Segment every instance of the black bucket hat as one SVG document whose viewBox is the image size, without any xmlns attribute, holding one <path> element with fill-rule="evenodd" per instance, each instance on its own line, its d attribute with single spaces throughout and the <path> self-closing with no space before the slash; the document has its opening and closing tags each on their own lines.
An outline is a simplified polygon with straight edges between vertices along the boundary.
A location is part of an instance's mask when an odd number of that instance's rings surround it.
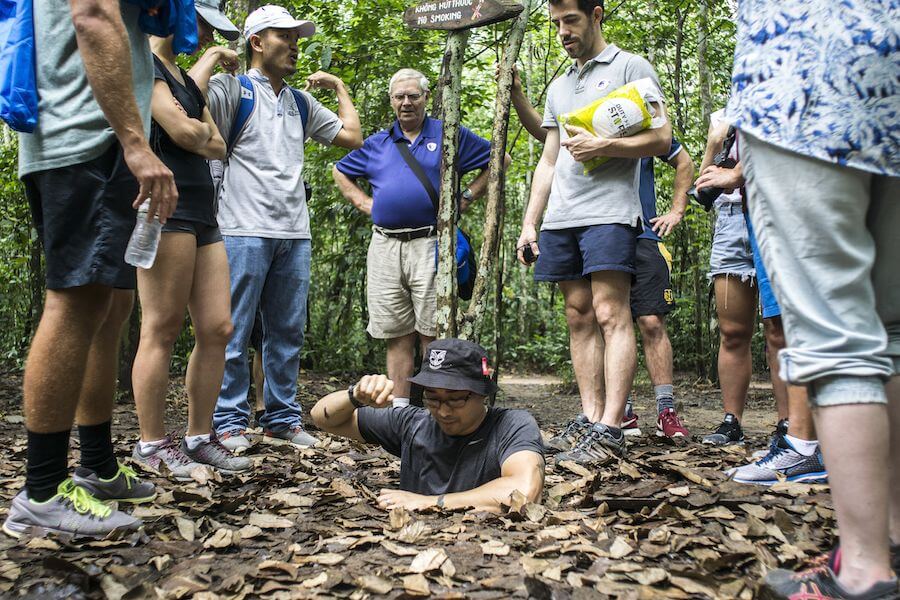
<svg viewBox="0 0 900 600">
<path fill-rule="evenodd" d="M 408 381 L 429 388 L 469 391 L 482 396 L 489 396 L 497 390 L 497 386 L 492 380 L 486 351 L 478 344 L 465 340 L 451 338 L 433 341 L 427 346 L 421 370 Z"/>
</svg>

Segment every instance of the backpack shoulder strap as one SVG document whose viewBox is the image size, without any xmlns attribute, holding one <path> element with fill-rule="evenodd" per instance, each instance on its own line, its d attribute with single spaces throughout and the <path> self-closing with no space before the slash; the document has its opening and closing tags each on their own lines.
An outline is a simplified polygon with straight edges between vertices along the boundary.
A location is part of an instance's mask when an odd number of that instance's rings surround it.
<svg viewBox="0 0 900 600">
<path fill-rule="evenodd" d="M 298 109 L 300 113 L 304 137 L 306 137 L 307 127 L 310 110 L 309 102 L 304 94 L 295 88 L 291 87 L 290 89 L 294 97 Z"/>
<path fill-rule="evenodd" d="M 237 76 L 240 86 L 240 99 L 237 111 L 226 142 L 227 154 L 230 155 L 237 140 L 245 128 L 255 107 L 255 92 L 250 78 L 245 73 Z"/>
</svg>

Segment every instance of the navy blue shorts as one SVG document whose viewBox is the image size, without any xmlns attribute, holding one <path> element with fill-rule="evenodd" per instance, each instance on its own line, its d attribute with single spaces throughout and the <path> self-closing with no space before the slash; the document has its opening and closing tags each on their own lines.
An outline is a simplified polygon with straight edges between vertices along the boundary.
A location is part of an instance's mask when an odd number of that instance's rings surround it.
<svg viewBox="0 0 900 600">
<path fill-rule="evenodd" d="M 534 276 L 536 281 L 561 281 L 578 280 L 594 272 L 605 271 L 621 271 L 634 275 L 637 237 L 642 229 L 622 224 L 601 224 L 588 226 L 556 230 L 542 230 L 538 242 L 540 253 L 536 262 Z"/>
<path fill-rule="evenodd" d="M 95 284 L 124 289 L 134 289 L 136 282 L 135 268 L 124 262 L 125 251 L 136 221 L 136 211 L 132 206 L 140 187 L 125 163 L 120 145 L 115 141 L 101 156 L 87 162 L 28 174 L 23 179 L 35 227 L 42 242 L 46 261 L 46 284 L 48 289 L 63 289 Z"/>
</svg>

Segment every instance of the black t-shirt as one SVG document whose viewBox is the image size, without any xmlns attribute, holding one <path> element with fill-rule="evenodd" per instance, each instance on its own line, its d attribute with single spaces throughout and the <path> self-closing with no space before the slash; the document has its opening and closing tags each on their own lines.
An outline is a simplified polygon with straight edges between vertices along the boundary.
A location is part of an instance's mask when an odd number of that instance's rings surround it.
<svg viewBox="0 0 900 600">
<path fill-rule="evenodd" d="M 154 119 L 151 125 L 150 145 L 162 161 L 173 173 L 179 196 L 175 212 L 171 218 L 199 222 L 209 225 L 216 225 L 215 190 L 207 161 L 204 157 L 182 148 L 175 143 Z M 190 118 L 201 120 L 206 104 L 202 93 L 191 78 L 184 71 L 180 69 L 186 85 L 181 84 L 168 70 L 158 57 L 154 56 L 155 80 L 165 81 L 171 92 Z"/>
<path fill-rule="evenodd" d="M 501 476 L 501 465 L 511 455 L 520 451 L 532 451 L 542 455 L 543 447 L 540 431 L 533 417 L 526 411 L 489 407 L 484 420 L 476 431 L 466 436 L 450 436 L 445 434 L 426 409 L 410 406 L 379 409 L 364 407 L 357 410 L 358 425 L 362 437 L 368 442 L 380 445 L 389 452 L 401 458 L 400 489 L 420 494 L 435 495 L 471 490 Z"/>
</svg>

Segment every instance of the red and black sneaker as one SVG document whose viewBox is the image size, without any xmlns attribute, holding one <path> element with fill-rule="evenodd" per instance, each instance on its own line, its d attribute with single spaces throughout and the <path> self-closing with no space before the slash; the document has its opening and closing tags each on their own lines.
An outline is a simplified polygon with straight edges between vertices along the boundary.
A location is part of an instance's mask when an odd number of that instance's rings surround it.
<svg viewBox="0 0 900 600">
<path fill-rule="evenodd" d="M 761 583 L 756 597 L 761 600 L 897 600 L 900 596 L 897 579 L 878 582 L 865 591 L 854 594 L 846 591 L 837 579 L 840 563 L 840 548 L 813 562 L 813 566 L 805 571 L 797 572 L 780 569 L 769 572 Z"/>
<path fill-rule="evenodd" d="M 641 431 L 638 424 L 638 415 L 632 412 L 631 414 L 626 414 L 620 427 L 624 435 L 631 436 L 641 435 Z"/>
<path fill-rule="evenodd" d="M 681 422 L 675 410 L 671 408 L 668 408 L 659 413 L 656 426 L 656 434 L 658 437 L 677 438 L 688 438 L 690 434 Z"/>
</svg>

